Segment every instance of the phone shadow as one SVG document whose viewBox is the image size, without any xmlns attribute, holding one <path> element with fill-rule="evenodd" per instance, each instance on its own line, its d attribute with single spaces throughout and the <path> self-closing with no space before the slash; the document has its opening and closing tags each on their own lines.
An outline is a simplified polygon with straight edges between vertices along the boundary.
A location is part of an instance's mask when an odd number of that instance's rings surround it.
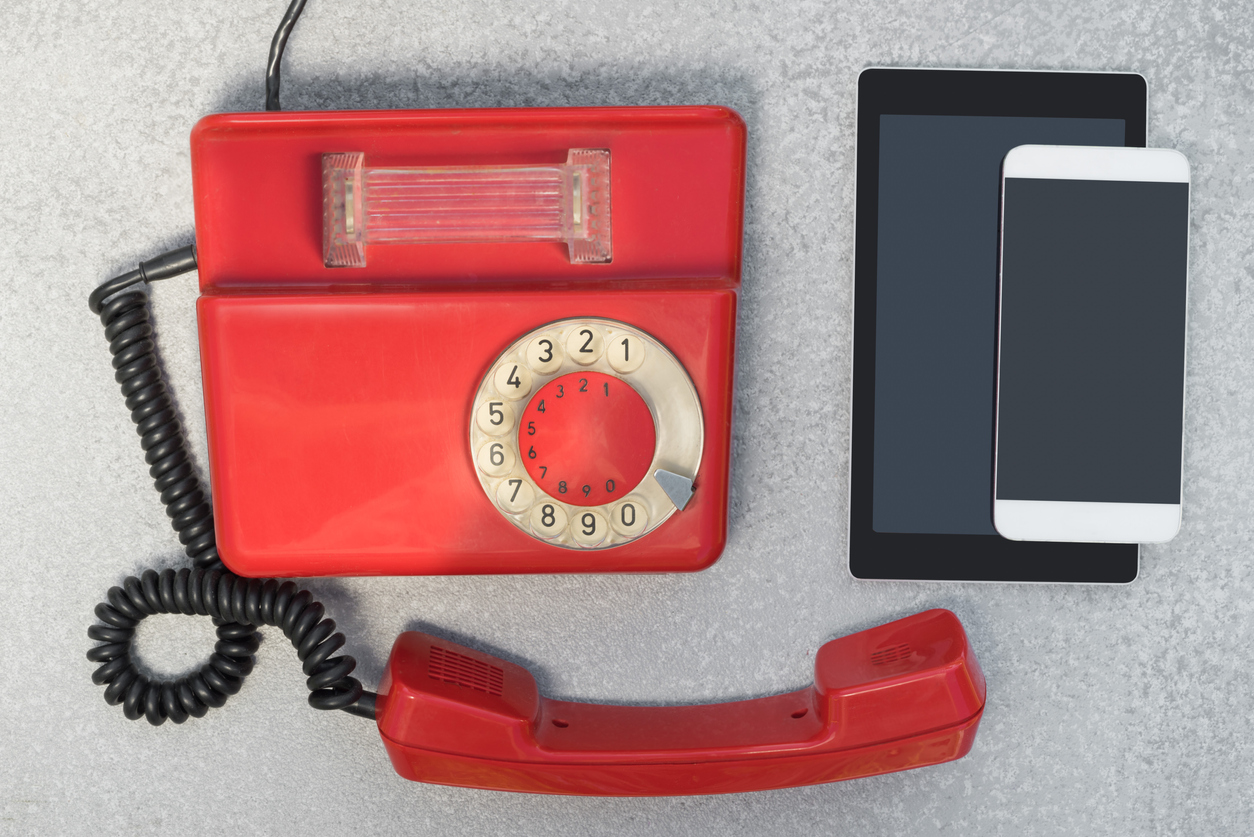
<svg viewBox="0 0 1254 837">
<path fill-rule="evenodd" d="M 542 71 L 498 66 L 466 71 L 404 75 L 383 73 L 336 73 L 330 76 L 284 72 L 283 101 L 285 110 L 326 110 L 568 107 L 697 105 L 719 105 L 735 108 L 752 128 L 759 116 L 760 97 L 753 80 L 739 70 L 712 67 L 686 68 L 682 71 L 612 67 Z M 238 78 L 216 99 L 215 110 L 222 112 L 261 110 L 265 98 L 259 73 L 255 78 Z"/>
</svg>

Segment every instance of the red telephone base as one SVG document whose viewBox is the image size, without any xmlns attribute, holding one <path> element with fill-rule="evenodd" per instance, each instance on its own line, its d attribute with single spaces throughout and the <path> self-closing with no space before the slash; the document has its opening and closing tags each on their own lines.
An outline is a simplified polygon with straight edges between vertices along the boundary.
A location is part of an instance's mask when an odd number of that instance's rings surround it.
<svg viewBox="0 0 1254 837">
<path fill-rule="evenodd" d="M 279 112 L 210 115 L 197 125 L 191 139 L 201 297 L 197 306 L 218 553 L 231 571 L 255 577 L 591 572 L 692 572 L 715 562 L 726 542 L 737 298 L 740 289 L 746 135 L 741 117 L 723 107 L 652 107 L 425 111 Z M 471 444 L 478 389 L 508 346 L 538 328 L 573 319 L 619 322 L 674 355 L 701 406 L 694 443 L 684 435 L 698 463 L 683 471 L 693 493 L 685 506 L 655 506 L 653 528 L 630 541 L 578 543 L 573 529 L 549 531 L 497 502 Z M 328 268 L 324 261 L 323 156 L 330 152 L 362 152 L 372 166 L 559 165 L 573 148 L 611 152 L 613 258 L 605 263 L 572 263 L 565 243 L 528 241 L 371 244 L 365 267 Z M 615 486 L 624 499 L 634 487 L 599 464 L 574 486 Z M 599 456 L 572 427 L 549 429 L 582 449 L 563 464 L 570 468 Z M 530 463 L 557 480 L 555 504 L 572 498 L 552 461 Z M 588 517 L 591 533 L 606 534 L 608 521 Z M 584 415 L 589 439 L 603 426 Z M 669 456 L 655 468 L 683 465 Z"/>
<path fill-rule="evenodd" d="M 985 702 L 985 681 L 956 616 L 947 610 L 932 610 L 826 643 L 817 654 L 815 684 L 804 690 L 753 700 L 698 706 L 639 707 L 575 703 L 542 698 L 530 673 L 520 666 L 421 633 L 407 632 L 398 637 L 380 688 L 378 726 L 398 774 L 414 781 L 497 790 L 575 795 L 642 796 L 743 792 L 833 782 L 961 759 L 971 749 Z"/>
</svg>

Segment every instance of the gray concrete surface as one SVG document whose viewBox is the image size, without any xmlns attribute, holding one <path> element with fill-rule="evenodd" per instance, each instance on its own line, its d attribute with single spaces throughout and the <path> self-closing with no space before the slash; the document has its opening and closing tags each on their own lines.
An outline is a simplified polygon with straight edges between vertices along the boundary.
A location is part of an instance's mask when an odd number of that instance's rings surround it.
<svg viewBox="0 0 1254 837">
<path fill-rule="evenodd" d="M 989 704 L 974 752 L 958 763 L 838 785 L 723 797 L 634 800 L 552 798 L 414 785 L 395 776 L 369 723 L 307 709 L 299 667 L 272 635 L 245 690 L 223 710 L 181 727 L 128 723 L 89 681 L 85 630 L 104 591 L 130 571 L 182 564 L 110 374 L 105 343 L 84 299 L 95 283 L 192 237 L 188 130 L 205 113 L 261 107 L 264 56 L 283 3 L 7 2 L 0 7 L 0 793 L 0 833 L 813 834 L 1248 834 L 1254 831 L 1251 647 L 1254 642 L 1254 109 L 1254 8 L 1247 3 L 961 0 L 661 3 L 499 0 L 311 2 L 289 49 L 282 100 L 291 108 L 721 103 L 739 109 L 749 125 L 750 145 L 730 544 L 718 565 L 700 575 L 312 580 L 347 634 L 367 685 L 375 685 L 394 634 L 413 625 L 530 665 L 548 695 L 597 701 L 700 702 L 761 695 L 805 685 L 822 640 L 933 606 L 951 607 L 964 620 L 989 681 Z M 1181 149 L 1195 166 L 1184 529 L 1174 543 L 1145 549 L 1141 580 L 1126 588 L 862 583 L 845 573 L 855 76 L 870 65 L 1140 70 L 1150 82 L 1150 144 Z M 201 462 L 205 455 L 191 276 L 159 286 L 154 294 L 161 344 Z M 211 641 L 208 621 L 160 617 L 143 626 L 139 650 L 152 670 L 173 673 L 202 660 Z"/>
</svg>

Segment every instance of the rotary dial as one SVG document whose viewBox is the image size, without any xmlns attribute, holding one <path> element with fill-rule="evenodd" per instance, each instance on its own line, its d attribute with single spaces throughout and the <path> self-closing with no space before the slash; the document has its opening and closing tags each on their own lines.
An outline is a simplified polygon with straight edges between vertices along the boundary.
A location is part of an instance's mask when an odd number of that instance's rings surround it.
<svg viewBox="0 0 1254 837">
<path fill-rule="evenodd" d="M 521 337 L 492 366 L 475 396 L 470 441 L 481 485 L 498 510 L 527 534 L 561 547 L 591 549 L 620 545 L 646 535 L 688 502 L 699 463 L 703 436 L 700 404 L 688 374 L 664 346 L 640 330 L 609 320 L 581 319 L 555 322 Z"/>
</svg>

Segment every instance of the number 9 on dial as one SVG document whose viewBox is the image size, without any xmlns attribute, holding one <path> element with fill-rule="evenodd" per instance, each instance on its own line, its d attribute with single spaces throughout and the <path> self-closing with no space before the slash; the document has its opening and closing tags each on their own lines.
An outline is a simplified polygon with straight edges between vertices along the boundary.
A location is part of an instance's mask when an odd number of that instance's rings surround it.
<svg viewBox="0 0 1254 837">
<path fill-rule="evenodd" d="M 589 547 L 597 545 L 603 541 L 608 533 L 607 521 L 602 513 L 586 508 L 581 510 L 577 509 L 570 525 L 571 533 L 575 541 L 581 545 Z"/>
</svg>

